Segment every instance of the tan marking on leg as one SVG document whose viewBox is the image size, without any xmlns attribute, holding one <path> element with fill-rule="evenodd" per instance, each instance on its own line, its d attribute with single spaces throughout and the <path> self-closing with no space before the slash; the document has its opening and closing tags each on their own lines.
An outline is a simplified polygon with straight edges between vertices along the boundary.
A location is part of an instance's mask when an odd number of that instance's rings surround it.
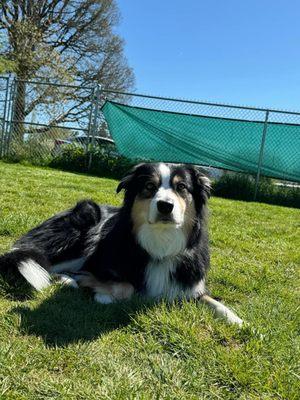
<svg viewBox="0 0 300 400">
<path fill-rule="evenodd" d="M 93 289 L 95 293 L 102 295 L 107 295 L 111 296 L 115 300 L 122 300 L 129 299 L 133 295 L 134 291 L 134 286 L 127 282 L 116 282 L 112 281 L 102 282 L 98 280 L 91 274 L 80 277 L 81 278 L 77 281 L 80 286 L 89 288 Z"/>
<path fill-rule="evenodd" d="M 119 282 L 117 283 L 112 283 L 111 290 L 111 295 L 117 300 L 123 300 L 131 298 L 134 292 L 134 286 L 127 282 Z"/>
<path fill-rule="evenodd" d="M 220 302 L 214 299 L 207 295 L 204 295 L 200 297 L 200 301 L 201 301 L 206 304 L 211 308 L 212 308 L 218 318 L 219 317 L 226 319 L 228 323 L 235 324 L 242 326 L 243 324 L 243 320 L 239 318 L 236 314 L 227 307 Z"/>
</svg>

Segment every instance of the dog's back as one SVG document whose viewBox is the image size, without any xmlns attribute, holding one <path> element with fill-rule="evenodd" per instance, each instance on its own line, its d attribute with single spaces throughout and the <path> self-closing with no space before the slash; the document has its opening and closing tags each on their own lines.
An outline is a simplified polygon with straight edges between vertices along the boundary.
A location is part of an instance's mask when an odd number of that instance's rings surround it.
<svg viewBox="0 0 300 400">
<path fill-rule="evenodd" d="M 90 200 L 83 200 L 76 204 L 74 208 L 58 214 L 52 217 L 30 231 L 19 239 L 14 245 L 11 251 L 1 256 L 0 257 L 0 274 L 14 276 L 21 274 L 35 289 L 40 290 L 50 284 L 50 275 L 48 271 L 53 265 L 76 259 L 83 257 L 86 241 L 86 237 L 89 230 L 101 221 L 101 209 L 99 205 Z"/>
</svg>

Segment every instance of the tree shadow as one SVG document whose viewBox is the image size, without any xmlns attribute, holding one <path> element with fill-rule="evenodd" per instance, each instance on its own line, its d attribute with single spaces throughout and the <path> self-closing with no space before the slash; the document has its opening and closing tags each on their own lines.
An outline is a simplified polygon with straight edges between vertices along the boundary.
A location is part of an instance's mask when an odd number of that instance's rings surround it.
<svg viewBox="0 0 300 400">
<path fill-rule="evenodd" d="M 84 291 L 61 287 L 52 296 L 41 303 L 37 308 L 31 309 L 27 305 L 22 305 L 14 308 L 11 312 L 20 315 L 21 324 L 20 329 L 22 333 L 41 337 L 46 345 L 52 347 L 62 347 L 75 342 L 84 342 L 94 340 L 111 331 L 126 326 L 132 321 L 132 317 L 139 312 L 147 309 L 153 305 L 153 303 L 143 301 L 137 296 L 130 301 L 117 303 L 108 305 L 102 305 L 97 303 Z"/>
</svg>

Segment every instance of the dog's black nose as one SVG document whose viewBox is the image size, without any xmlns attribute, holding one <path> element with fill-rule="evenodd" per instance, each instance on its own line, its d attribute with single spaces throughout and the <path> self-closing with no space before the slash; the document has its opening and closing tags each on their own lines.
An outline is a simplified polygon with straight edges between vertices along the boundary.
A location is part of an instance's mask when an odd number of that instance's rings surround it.
<svg viewBox="0 0 300 400">
<path fill-rule="evenodd" d="M 174 205 L 173 203 L 166 201 L 159 200 L 157 203 L 157 208 L 160 213 L 166 215 L 171 213 L 173 209 Z"/>
</svg>

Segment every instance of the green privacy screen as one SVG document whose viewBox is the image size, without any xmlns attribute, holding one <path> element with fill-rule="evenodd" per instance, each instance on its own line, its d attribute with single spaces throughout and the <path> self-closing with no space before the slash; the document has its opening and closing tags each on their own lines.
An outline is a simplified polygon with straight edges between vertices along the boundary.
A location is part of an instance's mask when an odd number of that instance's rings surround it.
<svg viewBox="0 0 300 400">
<path fill-rule="evenodd" d="M 102 109 L 111 134 L 120 153 L 125 156 L 132 159 L 145 159 L 149 160 L 190 163 L 249 173 L 257 173 L 264 122 L 252 121 L 193 115 L 129 106 L 113 102 L 107 101 Z M 300 125 L 277 123 L 270 122 L 267 126 L 266 137 L 262 161 L 261 175 L 295 181 L 300 181 Z"/>
</svg>

